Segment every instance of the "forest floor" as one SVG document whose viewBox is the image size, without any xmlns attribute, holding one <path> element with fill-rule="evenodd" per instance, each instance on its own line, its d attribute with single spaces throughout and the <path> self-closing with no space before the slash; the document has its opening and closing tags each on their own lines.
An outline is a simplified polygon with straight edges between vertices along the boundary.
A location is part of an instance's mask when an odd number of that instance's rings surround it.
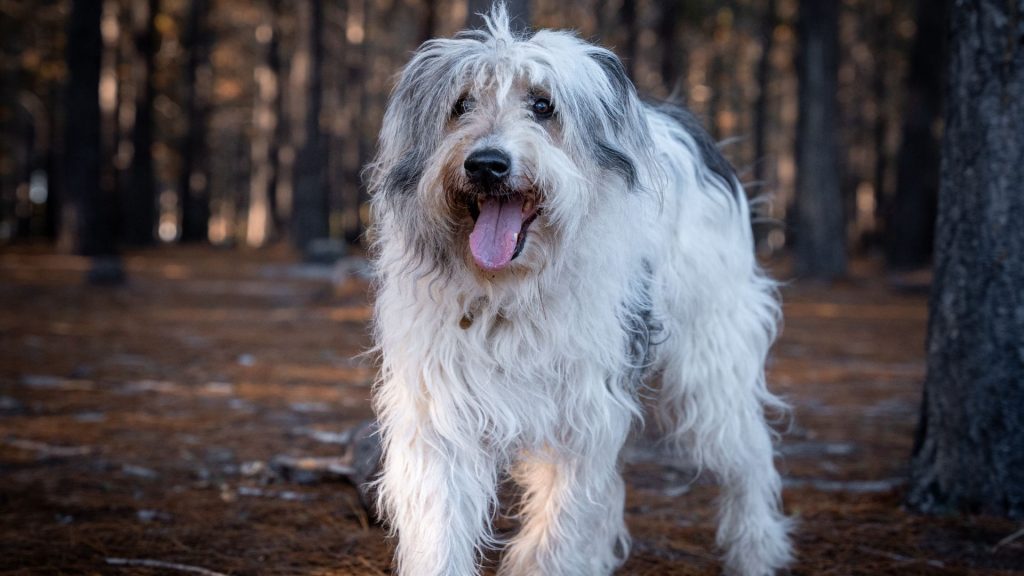
<svg viewBox="0 0 1024 576">
<path fill-rule="evenodd" d="M 358 257 L 332 269 L 297 264 L 284 253 L 175 248 L 128 254 L 124 260 L 129 282 L 118 288 L 87 288 L 82 281 L 88 261 L 29 247 L 0 254 L 0 574 L 232 574 L 373 575 L 390 574 L 390 542 L 364 511 L 355 488 L 345 481 L 350 427 L 371 417 L 369 398 L 374 366 L 356 355 L 367 348 L 368 292 Z M 786 325 L 770 366 L 770 385 L 794 404 L 794 422 L 783 438 L 778 462 L 785 479 L 785 507 L 797 519 L 795 575 L 1024 575 L 1024 543 L 1019 524 L 988 517 L 929 518 L 908 513 L 901 505 L 924 372 L 926 296 L 923 290 L 898 290 L 866 264 L 847 281 L 831 286 L 796 283 L 784 287 Z M 715 486 L 655 451 L 635 446 L 626 456 L 627 520 L 635 541 L 632 554 L 621 575 L 712 575 L 720 572 L 713 545 Z"/>
</svg>

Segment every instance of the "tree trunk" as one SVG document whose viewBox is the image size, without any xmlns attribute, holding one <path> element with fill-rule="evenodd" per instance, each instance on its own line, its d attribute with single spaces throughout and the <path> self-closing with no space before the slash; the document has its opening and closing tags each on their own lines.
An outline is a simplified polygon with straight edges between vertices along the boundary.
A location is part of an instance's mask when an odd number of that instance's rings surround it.
<svg viewBox="0 0 1024 576">
<path fill-rule="evenodd" d="M 771 64 L 771 55 L 774 45 L 774 31 L 777 23 L 776 0 L 768 0 L 761 21 L 761 51 L 756 72 L 758 91 L 754 109 L 754 140 L 753 169 L 754 189 L 757 194 L 771 192 L 772 188 L 768 180 L 774 176 L 767 169 L 771 164 L 768 159 L 767 140 L 768 111 Z M 756 205 L 753 228 L 755 245 L 759 248 L 765 244 L 774 225 L 767 216 L 768 203 Z"/>
<path fill-rule="evenodd" d="M 101 174 L 100 178 L 101 186 L 115 205 L 121 206 L 125 175 L 123 170 L 119 169 L 118 159 L 122 142 L 122 124 L 121 120 L 125 99 L 125 83 L 120 72 L 123 65 L 125 37 L 127 38 L 123 21 L 126 13 L 120 0 L 104 0 L 101 27 L 103 34 L 104 48 L 101 60 Z M 121 214 L 115 214 L 112 233 L 117 238 L 121 231 Z"/>
<path fill-rule="evenodd" d="M 801 0 L 798 30 L 801 46 L 798 66 L 799 86 L 799 115 L 797 141 L 797 206 L 796 255 L 797 273 L 805 277 L 820 279 L 833 279 L 844 274 L 846 269 L 846 240 L 840 184 L 837 119 L 838 23 L 839 5 L 837 0 Z"/>
<path fill-rule="evenodd" d="M 180 242 L 207 242 L 209 237 L 208 228 L 210 217 L 206 127 L 207 110 L 206 97 L 208 69 L 204 69 L 207 65 L 209 39 L 206 23 L 210 0 L 192 0 L 189 10 L 185 42 L 189 52 L 185 74 L 186 92 L 184 115 L 187 127 L 181 151 L 182 163 L 178 188 L 180 196 L 181 222 Z"/>
<path fill-rule="evenodd" d="M 758 95 L 755 103 L 754 120 L 754 181 L 762 186 L 766 179 L 767 131 L 769 75 L 771 68 L 771 55 L 774 45 L 774 31 L 777 23 L 776 8 L 776 0 L 768 0 L 765 9 L 761 24 L 761 54 L 758 62 L 757 75 Z"/>
<path fill-rule="evenodd" d="M 282 173 L 281 150 L 288 137 L 289 129 L 285 112 L 283 90 L 284 78 L 282 64 L 281 21 L 282 15 L 281 0 L 271 0 L 271 10 L 274 23 L 274 28 L 268 58 L 268 65 L 271 73 L 277 80 L 278 90 L 273 102 L 272 113 L 276 119 L 274 133 L 270 143 L 269 159 L 272 165 L 271 176 L 268 186 L 268 199 L 271 218 L 271 225 L 278 235 L 286 225 L 282 218 L 279 202 L 279 187 L 284 180 Z"/>
<path fill-rule="evenodd" d="M 65 140 L 66 182 L 70 188 L 66 196 L 76 201 L 77 252 L 84 255 L 110 255 L 114 253 L 114 245 L 109 208 L 100 186 L 101 144 L 101 116 L 99 98 L 99 87 L 102 46 L 101 32 L 102 0 L 73 0 L 69 24 L 67 55 L 69 81 L 67 90 L 66 135 Z"/>
<path fill-rule="evenodd" d="M 7 167 L 3 161 L 15 156 L 15 149 L 19 144 L 15 128 L 16 123 L 14 105 L 18 99 L 20 68 L 12 65 L 2 65 L 0 69 L 0 242 L 6 242 L 14 239 L 17 214 L 17 204 L 18 200 L 16 171 L 9 163 Z M 8 54 L 17 54 L 22 48 L 17 34 L 18 26 L 17 18 L 5 13 L 0 20 L 0 53 L 6 58 Z"/>
<path fill-rule="evenodd" d="M 58 113 L 59 99 L 56 94 L 58 90 L 51 90 L 47 96 L 47 109 L 49 113 L 50 120 L 48 128 L 49 132 L 49 145 L 46 152 L 45 169 L 47 177 L 48 192 L 46 206 L 46 236 L 59 245 L 61 229 L 61 216 L 64 198 L 62 192 L 63 187 L 62 172 L 62 137 L 59 130 Z"/>
<path fill-rule="evenodd" d="M 505 3 L 513 30 L 523 30 L 529 28 L 530 24 L 530 0 L 507 0 Z M 488 14 L 495 0 L 468 0 L 467 7 L 467 20 L 466 24 L 467 28 L 482 28 L 484 25 L 481 14 Z"/>
<path fill-rule="evenodd" d="M 897 161 L 897 182 L 896 191 L 887 220 L 886 237 L 887 265 L 899 269 L 918 267 L 928 263 L 932 254 L 940 165 L 940 143 L 938 129 L 942 116 L 943 79 L 945 64 L 945 35 L 949 0 L 917 0 L 916 11 L 917 34 L 911 49 L 901 145 Z"/>
<path fill-rule="evenodd" d="M 607 44 L 611 34 L 611 23 L 607 13 L 609 4 L 608 0 L 595 0 L 594 8 L 596 24 L 596 33 L 599 40 Z"/>
<path fill-rule="evenodd" d="M 128 189 L 123 192 L 123 214 L 122 219 L 124 240 L 128 245 L 141 246 L 153 244 L 157 212 L 156 191 L 152 152 L 153 138 L 153 105 L 154 95 L 153 78 L 156 43 L 155 21 L 159 6 L 158 0 L 134 0 L 133 16 L 136 39 L 136 95 L 131 172 Z"/>
<path fill-rule="evenodd" d="M 662 83 L 669 95 L 670 100 L 681 102 L 685 102 L 686 94 L 685 72 L 687 67 L 687 59 L 682 46 L 683 38 L 678 32 L 680 17 L 680 0 L 665 0 L 661 5 L 662 14 L 658 27 L 659 42 L 661 46 L 661 71 Z"/>
<path fill-rule="evenodd" d="M 101 114 L 99 98 L 99 87 L 102 52 L 101 24 L 102 0 L 73 0 L 69 22 L 67 57 L 69 79 L 67 95 L 67 117 L 65 145 L 66 183 L 76 188 L 66 196 L 75 198 L 77 206 L 76 222 L 77 252 L 94 257 L 87 278 L 93 284 L 120 284 L 124 279 L 120 262 L 116 255 L 112 226 L 112 202 L 100 185 L 101 144 Z"/>
<path fill-rule="evenodd" d="M 887 78 L 888 70 L 887 60 L 891 47 L 891 22 L 892 4 L 878 2 L 875 6 L 874 19 L 873 48 L 875 55 L 872 76 L 872 95 L 875 105 L 876 113 L 873 129 L 873 145 L 875 156 L 873 170 L 873 180 L 875 207 L 876 234 L 871 243 L 873 249 L 879 246 L 877 235 L 879 223 L 884 226 L 885 220 L 885 207 L 887 203 L 887 181 L 889 165 L 889 153 L 887 143 L 889 128 L 889 91 Z"/>
<path fill-rule="evenodd" d="M 714 22 L 711 41 L 709 45 L 710 53 L 707 69 L 707 83 L 710 88 L 706 111 L 709 124 L 709 131 L 715 141 L 721 141 L 731 134 L 725 134 L 723 127 L 724 108 L 727 104 L 727 92 L 734 82 L 727 69 L 728 51 L 732 41 L 733 23 L 735 16 L 735 0 L 724 3 L 714 11 Z"/>
<path fill-rule="evenodd" d="M 425 11 L 423 23 L 423 27 L 421 37 L 421 43 L 433 38 L 436 36 L 438 4 L 438 0 L 425 0 L 423 1 Z"/>
<path fill-rule="evenodd" d="M 952 13 L 950 65 L 942 153 L 936 245 L 936 267 L 930 306 L 927 373 L 920 424 L 912 461 L 908 504 L 916 510 L 932 513 L 964 511 L 1024 518 L 1024 300 L 1021 295 L 1024 279 L 1024 201 L 1024 57 L 1024 0 L 966 0 L 957 2 Z"/>
<path fill-rule="evenodd" d="M 305 124 L 305 141 L 296 164 L 292 229 L 292 240 L 299 249 L 305 251 L 312 241 L 329 237 L 329 208 L 326 181 L 326 154 L 324 138 L 320 126 L 320 118 L 322 106 L 322 73 L 324 54 L 323 31 L 323 0 L 308 0 L 303 16 L 308 24 L 301 29 L 308 31 L 309 67 Z"/>
<path fill-rule="evenodd" d="M 256 100 L 253 107 L 253 137 L 251 143 L 251 157 L 252 171 L 248 206 L 246 239 L 247 245 L 255 247 L 262 246 L 271 240 L 275 234 L 272 201 L 276 184 L 276 145 L 274 141 L 279 120 L 280 83 L 279 64 L 276 60 L 278 48 L 278 1 L 271 2 L 269 21 L 256 29 L 257 42 L 266 46 L 266 62 L 258 65 L 254 72 L 256 83 Z"/>
<path fill-rule="evenodd" d="M 362 111 L 354 127 L 353 142 L 358 161 L 356 170 L 350 173 L 347 181 L 352 189 L 345 197 L 345 209 L 348 214 L 344 220 L 346 224 L 343 232 L 345 241 L 353 246 L 359 243 L 369 223 L 364 220 L 362 207 L 368 200 L 368 192 L 360 177 L 359 170 L 368 162 L 376 136 L 369 125 L 369 111 L 374 94 L 365 79 L 369 77 L 367 63 L 370 59 L 372 37 L 370 33 L 370 24 L 374 17 L 373 2 L 368 0 L 362 3 L 363 28 L 367 31 L 358 47 L 357 58 L 348 60 L 351 65 L 348 71 L 348 89 L 358 91 L 355 100 L 358 104 L 357 108 Z"/>
</svg>

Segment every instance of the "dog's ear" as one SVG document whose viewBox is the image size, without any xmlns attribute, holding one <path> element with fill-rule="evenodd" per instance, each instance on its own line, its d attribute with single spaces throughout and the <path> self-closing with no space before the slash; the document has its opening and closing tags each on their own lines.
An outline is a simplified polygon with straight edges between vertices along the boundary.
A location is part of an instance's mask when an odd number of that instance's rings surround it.
<svg viewBox="0 0 1024 576">
<path fill-rule="evenodd" d="M 635 88 L 619 58 L 611 51 L 601 48 L 593 47 L 587 54 L 598 66 L 608 84 L 610 98 L 603 98 L 602 103 L 605 107 L 606 117 L 613 121 L 613 127 L 617 130 L 622 130 L 628 123 L 630 114 L 635 112 L 639 104 Z"/>
<path fill-rule="evenodd" d="M 621 176 L 631 189 L 638 185 L 636 166 L 638 155 L 645 154 L 650 144 L 649 128 L 643 112 L 643 107 L 620 59 L 611 51 L 591 45 L 586 54 L 596 65 L 604 80 L 604 88 L 593 92 L 598 101 L 606 135 L 612 137 L 598 138 L 594 143 L 593 155 L 600 166 Z"/>
<path fill-rule="evenodd" d="M 457 72 L 459 53 L 458 44 L 447 40 L 429 40 L 421 46 L 400 74 L 387 105 L 380 134 L 378 154 L 370 173 L 371 190 L 375 193 L 394 194 L 410 194 L 415 191 L 430 154 L 440 145 L 452 103 L 458 96 Z"/>
</svg>

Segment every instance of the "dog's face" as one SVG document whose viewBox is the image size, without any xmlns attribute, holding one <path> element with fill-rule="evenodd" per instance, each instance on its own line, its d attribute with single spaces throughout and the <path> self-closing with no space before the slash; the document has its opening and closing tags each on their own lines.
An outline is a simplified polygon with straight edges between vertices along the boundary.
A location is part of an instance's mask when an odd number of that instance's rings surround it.
<svg viewBox="0 0 1024 576">
<path fill-rule="evenodd" d="M 451 40 L 430 40 L 419 49 L 401 75 L 386 112 L 378 156 L 369 173 L 378 242 L 390 242 L 395 235 L 438 267 L 460 267 L 492 280 L 511 272 L 536 270 L 563 256 L 596 206 L 609 194 L 626 194 L 641 184 L 640 157 L 650 151 L 648 128 L 634 89 L 613 53 L 581 41 L 569 33 L 542 31 L 528 38 L 514 37 L 503 14 L 498 13 L 489 21 L 487 30 L 464 33 Z"/>
<path fill-rule="evenodd" d="M 517 77 L 507 87 L 496 86 L 493 79 L 482 85 L 468 84 L 454 103 L 444 132 L 447 152 L 441 171 L 441 188 L 448 212 L 459 225 L 455 239 L 462 239 L 468 228 L 468 249 L 473 263 L 483 271 L 496 272 L 509 266 L 523 253 L 531 225 L 543 214 L 551 182 L 543 183 L 540 172 L 545 167 L 539 159 L 544 153 L 565 156 L 557 144 L 561 137 L 553 100 L 548 88 L 530 82 L 527 78 Z M 555 155 L 552 160 L 565 162 Z"/>
</svg>

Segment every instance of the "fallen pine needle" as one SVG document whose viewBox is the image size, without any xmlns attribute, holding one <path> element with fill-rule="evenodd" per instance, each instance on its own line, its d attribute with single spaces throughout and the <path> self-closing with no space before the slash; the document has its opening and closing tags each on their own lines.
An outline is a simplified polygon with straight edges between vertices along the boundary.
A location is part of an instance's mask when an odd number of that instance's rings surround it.
<svg viewBox="0 0 1024 576">
<path fill-rule="evenodd" d="M 1002 539 L 992 548 L 991 552 L 996 552 L 1000 548 L 1007 545 L 1024 536 L 1024 528 L 1022 528 Z"/>
<path fill-rule="evenodd" d="M 225 574 L 209 570 L 204 568 L 175 563 L 149 559 L 106 558 L 106 564 L 116 566 L 130 566 L 139 567 L 158 568 L 196 574 L 203 576 L 228 576 Z"/>
<path fill-rule="evenodd" d="M 935 567 L 941 568 L 945 566 L 942 561 L 909 557 L 904 555 L 868 547 L 860 546 L 857 548 L 862 552 L 901 563 L 923 563 Z"/>
<path fill-rule="evenodd" d="M 362 556 L 358 556 L 359 561 L 365 566 L 370 569 L 376 574 L 383 576 L 386 574 L 371 564 L 364 558 Z"/>
</svg>

